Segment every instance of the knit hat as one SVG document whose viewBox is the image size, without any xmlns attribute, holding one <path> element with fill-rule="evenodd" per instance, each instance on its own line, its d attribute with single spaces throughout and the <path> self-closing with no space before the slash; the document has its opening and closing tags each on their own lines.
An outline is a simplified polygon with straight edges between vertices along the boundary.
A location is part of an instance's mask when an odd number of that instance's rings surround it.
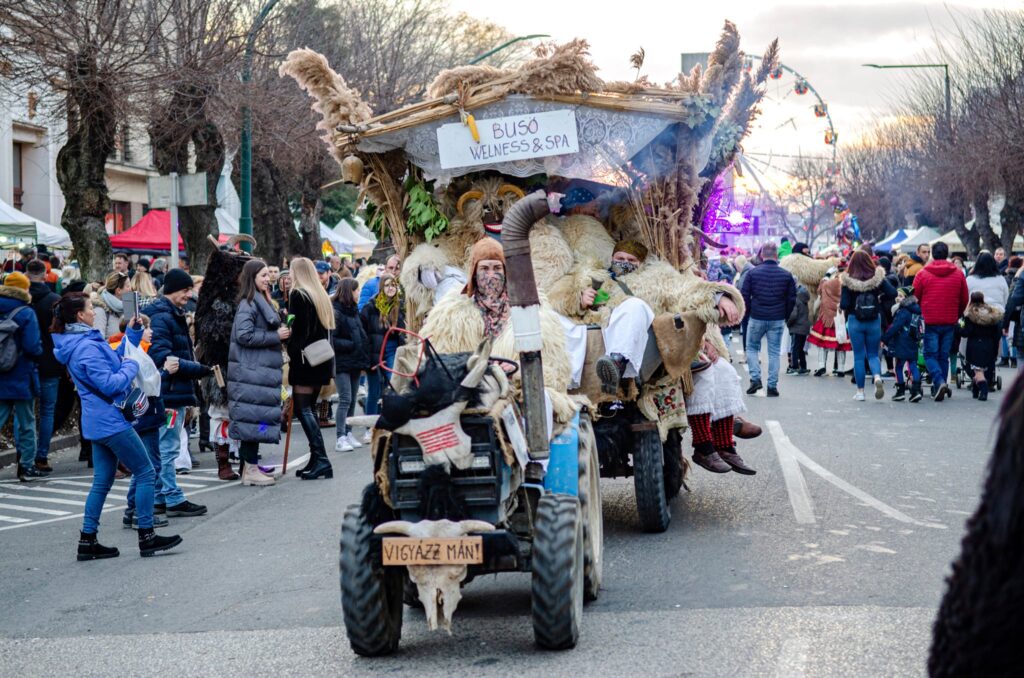
<svg viewBox="0 0 1024 678">
<path fill-rule="evenodd" d="M 642 263 L 645 261 L 648 255 L 648 248 L 640 242 L 633 240 L 621 240 L 615 244 L 613 254 L 617 252 L 624 252 L 634 256 Z"/>
<path fill-rule="evenodd" d="M 31 284 L 28 278 L 25 274 L 16 271 L 9 274 L 5 277 L 3 283 L 5 286 L 17 288 L 27 292 Z"/>
<path fill-rule="evenodd" d="M 148 258 L 142 257 L 137 261 L 137 265 L 142 266 L 147 272 L 150 271 L 151 266 L 151 262 Z"/>
<path fill-rule="evenodd" d="M 491 237 L 485 236 L 474 244 L 470 251 L 469 279 L 463 291 L 468 295 L 472 295 L 475 290 L 475 273 L 479 262 L 486 260 L 497 260 L 505 264 L 505 257 L 501 243 Z"/>
<path fill-rule="evenodd" d="M 190 289 L 194 286 L 192 278 L 188 273 L 179 268 L 173 268 L 165 274 L 163 283 L 162 294 L 167 295 L 186 289 Z"/>
</svg>

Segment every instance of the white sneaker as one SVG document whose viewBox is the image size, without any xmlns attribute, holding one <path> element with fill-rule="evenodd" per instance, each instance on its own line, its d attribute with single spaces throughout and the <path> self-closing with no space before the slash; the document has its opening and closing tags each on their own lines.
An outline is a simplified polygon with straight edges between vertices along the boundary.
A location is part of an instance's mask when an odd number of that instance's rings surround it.
<svg viewBox="0 0 1024 678">
<path fill-rule="evenodd" d="M 865 396 L 863 391 L 857 391 L 853 397 L 854 401 L 865 401 Z"/>
<path fill-rule="evenodd" d="M 361 439 L 362 444 L 370 444 L 372 441 L 372 434 L 370 429 L 367 429 Z"/>
<path fill-rule="evenodd" d="M 874 378 L 875 394 L 876 401 L 883 398 L 885 393 L 884 384 L 881 376 L 876 375 Z"/>
<path fill-rule="evenodd" d="M 361 396 L 365 397 L 367 394 L 367 387 L 364 385 L 360 385 L 357 390 L 357 396 Z"/>
<path fill-rule="evenodd" d="M 363 443 L 355 437 L 353 433 L 349 432 L 346 437 L 347 442 L 354 448 L 362 447 Z"/>
<path fill-rule="evenodd" d="M 348 443 L 347 437 L 342 437 L 337 440 L 335 447 L 335 452 L 349 452 L 353 451 L 354 447 Z"/>
</svg>

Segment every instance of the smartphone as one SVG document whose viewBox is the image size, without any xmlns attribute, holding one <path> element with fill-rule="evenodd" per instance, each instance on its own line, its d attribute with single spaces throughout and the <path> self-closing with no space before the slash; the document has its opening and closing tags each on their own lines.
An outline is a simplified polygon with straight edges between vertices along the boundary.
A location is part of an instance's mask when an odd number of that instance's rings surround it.
<svg viewBox="0 0 1024 678">
<path fill-rule="evenodd" d="M 139 294 L 136 292 L 126 292 L 121 295 L 121 300 L 123 304 L 123 313 L 124 317 L 131 318 L 139 317 Z"/>
</svg>

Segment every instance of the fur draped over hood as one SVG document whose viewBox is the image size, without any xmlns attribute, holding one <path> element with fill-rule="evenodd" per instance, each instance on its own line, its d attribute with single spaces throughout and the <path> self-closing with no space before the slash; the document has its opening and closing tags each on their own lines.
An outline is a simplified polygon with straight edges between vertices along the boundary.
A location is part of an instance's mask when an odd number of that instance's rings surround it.
<svg viewBox="0 0 1024 678">
<path fill-rule="evenodd" d="M 969 321 L 977 325 L 984 326 L 998 325 L 1002 322 L 1004 314 L 1001 310 L 994 306 L 985 303 L 979 304 L 971 303 L 967 307 L 964 313 L 965 318 Z"/>
<path fill-rule="evenodd" d="M 7 285 L 0 285 L 0 297 L 4 297 L 22 301 L 27 304 L 31 304 L 31 297 L 28 291 L 15 287 Z"/>
<path fill-rule="evenodd" d="M 884 268 L 880 267 L 876 267 L 874 274 L 868 280 L 862 281 L 852 277 L 846 272 L 840 273 L 840 278 L 842 285 L 854 292 L 866 292 L 875 289 L 881 285 L 886 275 Z"/>
</svg>

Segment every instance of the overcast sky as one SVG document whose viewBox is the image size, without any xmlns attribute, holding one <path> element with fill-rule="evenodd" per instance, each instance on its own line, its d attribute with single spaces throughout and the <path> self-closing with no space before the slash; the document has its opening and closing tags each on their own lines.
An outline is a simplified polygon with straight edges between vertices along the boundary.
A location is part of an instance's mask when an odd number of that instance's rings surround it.
<svg viewBox="0 0 1024 678">
<path fill-rule="evenodd" d="M 517 35 L 547 33 L 560 42 L 579 36 L 588 39 L 601 77 L 607 80 L 634 78 L 628 58 L 639 46 L 646 50 L 644 73 L 657 83 L 671 80 L 679 70 L 681 52 L 710 52 L 726 19 L 735 22 L 740 32 L 743 50 L 758 55 L 775 36 L 780 40 L 782 62 L 805 76 L 828 104 L 841 142 L 855 138 L 863 128 L 887 112 L 909 81 L 906 72 L 862 68 L 863 63 L 912 63 L 935 58 L 938 40 L 949 39 L 956 23 L 983 9 L 1023 9 L 1024 2 L 964 0 L 955 3 L 895 1 L 849 0 L 830 4 L 804 1 L 738 0 L 668 2 L 649 0 L 590 2 L 542 0 L 519 0 L 503 3 L 474 0 L 450 0 L 452 9 L 495 21 Z M 811 113 L 800 125 L 803 134 L 812 129 L 817 140 L 821 124 Z"/>
</svg>

